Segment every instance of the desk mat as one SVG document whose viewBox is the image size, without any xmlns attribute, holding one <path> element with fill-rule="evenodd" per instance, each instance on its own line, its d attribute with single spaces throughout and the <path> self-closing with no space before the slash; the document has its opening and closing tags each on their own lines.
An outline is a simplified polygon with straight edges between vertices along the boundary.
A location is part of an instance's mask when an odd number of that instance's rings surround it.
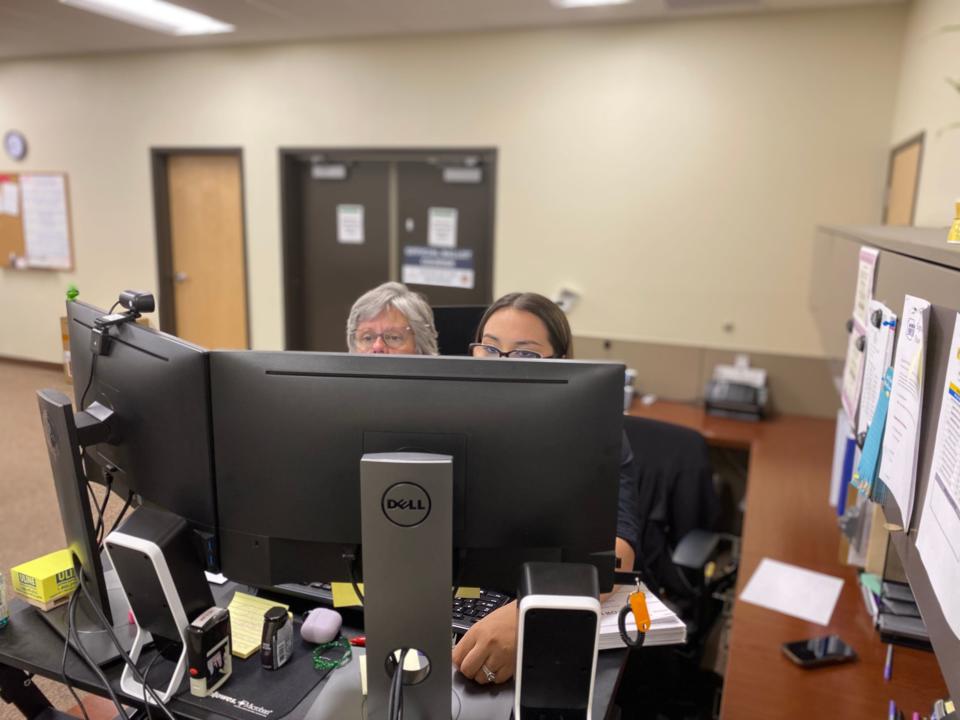
<svg viewBox="0 0 960 720">
<path fill-rule="evenodd" d="M 300 639 L 298 623 L 294 633 L 294 645 L 290 660 L 281 668 L 274 671 L 263 668 L 258 653 L 245 660 L 233 656 L 233 671 L 231 676 L 213 695 L 202 698 L 191 695 L 189 691 L 189 680 L 185 679 L 175 697 L 177 701 L 237 720 L 274 719 L 283 717 L 291 712 L 313 688 L 329 674 L 330 670 L 314 670 L 312 656 L 314 646 Z M 176 664 L 163 658 L 150 671 L 148 682 L 155 689 L 165 687 Z M 339 659 L 343 653 L 342 648 L 334 648 L 323 653 L 330 659 Z"/>
</svg>

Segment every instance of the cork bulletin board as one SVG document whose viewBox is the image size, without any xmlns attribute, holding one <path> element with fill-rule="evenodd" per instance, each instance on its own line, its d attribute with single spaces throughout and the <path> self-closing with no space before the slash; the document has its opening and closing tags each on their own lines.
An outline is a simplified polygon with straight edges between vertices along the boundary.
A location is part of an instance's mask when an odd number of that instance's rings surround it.
<svg viewBox="0 0 960 720">
<path fill-rule="evenodd" d="M 0 173 L 0 267 L 22 269 L 73 270 L 73 255 L 67 175 L 63 173 Z"/>
</svg>

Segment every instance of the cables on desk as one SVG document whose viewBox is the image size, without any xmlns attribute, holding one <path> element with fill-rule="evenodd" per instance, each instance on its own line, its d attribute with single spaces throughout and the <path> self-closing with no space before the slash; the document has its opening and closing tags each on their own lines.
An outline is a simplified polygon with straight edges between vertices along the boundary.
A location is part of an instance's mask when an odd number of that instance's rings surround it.
<svg viewBox="0 0 960 720">
<path fill-rule="evenodd" d="M 119 717 L 126 720 L 130 719 L 105 675 L 101 669 L 91 657 L 81 642 L 76 625 L 76 603 L 72 602 L 77 593 L 75 589 L 68 611 L 68 638 L 72 636 L 75 641 L 77 649 L 81 656 L 100 681 L 118 710 Z M 84 574 L 81 569 L 78 574 L 80 588 L 89 603 L 102 619 L 102 611 L 98 608 L 86 589 L 83 580 Z M 112 627 L 107 628 L 119 648 L 119 643 L 112 631 Z"/>
<path fill-rule="evenodd" d="M 136 679 L 147 691 L 169 720 L 176 720 L 165 704 L 161 701 L 154 690 L 147 685 L 143 676 L 123 647 L 113 630 L 112 625 L 104 615 L 102 610 L 93 600 L 83 581 L 83 574 L 80 573 L 80 589 L 89 602 L 101 624 L 105 629 L 124 662 L 132 671 Z M 122 714 L 123 720 L 130 720 L 126 715 Z M 105 687 L 112 693 L 108 682 Z"/>
<path fill-rule="evenodd" d="M 66 669 L 66 661 L 70 644 L 71 628 L 69 619 L 77 600 L 79 594 L 75 591 L 71 596 L 68 603 L 67 610 L 68 624 L 60 666 L 60 676 L 64 684 L 78 705 L 83 716 L 84 720 L 91 720 L 81 699 L 75 690 L 71 679 L 68 675 Z"/>
<path fill-rule="evenodd" d="M 401 720 L 403 713 L 403 670 L 407 653 L 411 650 L 408 648 L 403 648 L 400 653 L 400 658 L 395 668 L 391 683 L 388 700 L 388 710 L 387 712 L 388 720 Z"/>
</svg>

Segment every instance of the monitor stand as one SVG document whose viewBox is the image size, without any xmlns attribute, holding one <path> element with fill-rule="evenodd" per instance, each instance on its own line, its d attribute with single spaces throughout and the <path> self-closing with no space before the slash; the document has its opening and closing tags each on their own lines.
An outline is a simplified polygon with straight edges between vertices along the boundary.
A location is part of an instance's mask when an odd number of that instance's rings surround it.
<svg viewBox="0 0 960 720">
<path fill-rule="evenodd" d="M 116 646 L 84 595 L 78 596 L 75 614 L 76 627 L 80 641 L 87 653 L 98 666 L 103 666 L 121 657 Z M 104 572 L 112 618 L 106 618 L 111 621 L 112 629 L 124 651 L 129 655 L 136 633 L 136 625 L 129 622 L 129 604 L 113 570 L 108 570 Z M 46 612 L 37 612 L 63 640 L 68 640 L 68 605 L 64 604 Z M 75 639 L 70 636 L 69 641 L 71 648 L 79 654 Z M 78 588 L 75 592 L 82 593 Z"/>
<path fill-rule="evenodd" d="M 408 720 L 437 720 L 451 717 L 452 700 L 450 607 L 452 587 L 453 495 L 453 460 L 452 456 L 422 453 L 368 453 L 361 458 L 361 511 L 363 554 L 364 606 L 368 686 L 366 717 L 372 720 L 385 720 L 396 650 L 410 648 L 420 652 L 421 671 L 404 671 L 403 716 Z"/>
<path fill-rule="evenodd" d="M 129 603 L 115 578 L 111 589 L 106 581 L 92 519 L 90 502 L 80 448 L 110 440 L 113 424 L 113 412 L 96 402 L 84 411 L 74 414 L 69 398 L 57 390 L 45 389 L 37 392 L 41 422 L 46 443 L 67 547 L 73 554 L 75 571 L 84 573 L 85 587 L 93 601 L 118 630 L 118 638 L 127 650 L 132 646 L 134 631 L 127 618 Z M 121 655 L 83 593 L 77 600 L 77 627 L 83 646 L 99 666 Z M 67 606 L 40 614 L 63 638 L 67 638 Z"/>
</svg>

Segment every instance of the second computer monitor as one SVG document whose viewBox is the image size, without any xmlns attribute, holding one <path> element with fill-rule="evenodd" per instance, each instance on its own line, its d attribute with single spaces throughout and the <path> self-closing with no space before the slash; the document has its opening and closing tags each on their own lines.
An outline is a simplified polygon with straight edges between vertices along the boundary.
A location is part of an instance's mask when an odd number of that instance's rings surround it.
<svg viewBox="0 0 960 720">
<path fill-rule="evenodd" d="M 96 355 L 91 348 L 91 335 L 97 319 L 107 313 L 83 302 L 69 302 L 67 308 L 77 413 L 96 401 L 114 412 L 114 433 L 110 440 L 85 449 L 88 475 L 108 471 L 115 481 L 114 486 L 134 491 L 142 499 L 184 517 L 195 528 L 214 536 L 216 531 L 216 502 L 213 476 L 207 351 L 176 337 L 133 322 L 110 328 L 107 353 Z M 216 564 L 212 556 L 207 562 Z"/>
<path fill-rule="evenodd" d="M 232 579 L 257 585 L 351 579 L 348 558 L 360 543 L 360 459 L 366 453 L 411 451 L 454 456 L 453 544 L 460 559 L 459 583 L 514 590 L 521 561 L 531 559 L 592 561 L 612 580 L 622 425 L 622 365 L 608 363 L 359 355 L 288 352 L 213 352 L 210 365 L 221 553 L 224 574 Z"/>
</svg>

